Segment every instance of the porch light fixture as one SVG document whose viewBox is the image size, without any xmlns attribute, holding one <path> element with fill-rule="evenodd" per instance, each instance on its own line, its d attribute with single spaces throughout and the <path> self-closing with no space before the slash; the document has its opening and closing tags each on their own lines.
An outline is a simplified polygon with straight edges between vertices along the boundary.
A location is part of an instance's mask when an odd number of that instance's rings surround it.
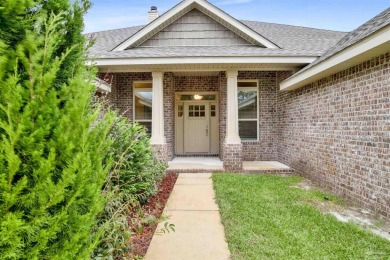
<svg viewBox="0 0 390 260">
<path fill-rule="evenodd" d="M 202 100 L 203 98 L 203 96 L 199 95 L 194 95 L 194 99 L 197 100 Z"/>
</svg>

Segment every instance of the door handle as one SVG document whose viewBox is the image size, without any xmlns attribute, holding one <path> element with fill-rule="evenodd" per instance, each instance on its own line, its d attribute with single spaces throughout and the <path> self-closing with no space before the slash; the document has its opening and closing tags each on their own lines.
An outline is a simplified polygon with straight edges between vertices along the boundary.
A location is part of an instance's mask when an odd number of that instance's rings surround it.
<svg viewBox="0 0 390 260">
<path fill-rule="evenodd" d="M 208 124 L 206 127 L 206 136 L 208 136 Z"/>
</svg>

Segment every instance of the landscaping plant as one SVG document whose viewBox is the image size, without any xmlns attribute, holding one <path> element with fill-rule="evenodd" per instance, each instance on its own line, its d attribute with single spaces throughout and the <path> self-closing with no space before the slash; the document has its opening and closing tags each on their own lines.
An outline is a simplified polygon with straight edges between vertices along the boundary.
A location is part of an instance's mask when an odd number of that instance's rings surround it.
<svg viewBox="0 0 390 260">
<path fill-rule="evenodd" d="M 86 66 L 85 48 L 87 44 L 81 33 L 83 29 L 83 15 L 91 4 L 86 0 L 75 1 L 61 0 L 2 0 L 0 6 L 0 181 L 0 259 L 88 259 L 101 238 L 97 233 L 92 236 L 92 230 L 96 224 L 96 216 L 104 209 L 105 201 L 101 191 L 110 167 L 110 159 L 107 155 L 112 144 L 108 134 L 111 127 L 111 118 L 110 113 L 96 121 L 100 108 L 92 108 L 91 103 L 94 87 L 91 82 L 96 72 Z"/>
<path fill-rule="evenodd" d="M 110 133 L 113 143 L 111 147 L 111 151 L 113 158 L 116 163 L 113 167 L 112 171 L 117 172 L 117 178 L 111 178 L 111 185 L 119 186 L 122 192 L 134 195 L 139 202 L 145 202 L 149 197 L 151 195 L 156 193 L 158 184 L 161 182 L 166 165 L 157 160 L 153 156 L 150 144 L 150 138 L 144 127 L 136 123 L 132 123 L 125 117 L 119 117 L 115 122 L 114 126 Z"/>
<path fill-rule="evenodd" d="M 99 216 L 99 224 L 96 228 L 96 232 L 102 232 L 102 240 L 96 249 L 93 256 L 95 259 L 106 258 L 114 259 L 120 258 L 132 250 L 130 238 L 132 234 L 131 229 L 136 232 L 141 228 L 142 230 L 143 214 L 139 204 L 145 202 L 151 194 L 156 194 L 158 185 L 161 181 L 163 177 L 165 169 L 165 165 L 153 157 L 150 143 L 150 139 L 144 127 L 136 123 L 130 122 L 127 118 L 119 116 L 116 119 L 113 127 L 110 132 L 110 136 L 113 141 L 110 150 L 114 163 L 110 171 L 103 193 L 107 199 L 107 203 L 104 210 Z"/>
</svg>

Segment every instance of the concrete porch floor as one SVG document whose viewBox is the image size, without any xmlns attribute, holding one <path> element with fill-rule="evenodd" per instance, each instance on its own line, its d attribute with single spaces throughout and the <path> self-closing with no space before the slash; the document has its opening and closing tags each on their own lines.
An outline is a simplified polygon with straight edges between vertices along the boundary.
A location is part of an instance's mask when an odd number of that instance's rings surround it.
<svg viewBox="0 0 390 260">
<path fill-rule="evenodd" d="M 223 162 L 217 157 L 177 157 L 172 160 L 173 161 L 168 162 L 168 171 L 185 170 L 199 170 L 220 171 L 224 171 L 223 164 Z"/>
<path fill-rule="evenodd" d="M 223 166 L 223 162 L 217 157 L 175 157 L 172 161 L 168 162 L 168 171 L 185 172 L 212 172 L 225 171 Z M 289 167 L 277 161 L 243 161 L 243 168 L 242 172 L 261 173 L 267 173 L 292 172 L 293 170 Z"/>
<path fill-rule="evenodd" d="M 244 171 L 249 170 L 288 170 L 291 168 L 279 162 L 275 161 L 244 161 L 243 163 L 243 167 Z"/>
</svg>

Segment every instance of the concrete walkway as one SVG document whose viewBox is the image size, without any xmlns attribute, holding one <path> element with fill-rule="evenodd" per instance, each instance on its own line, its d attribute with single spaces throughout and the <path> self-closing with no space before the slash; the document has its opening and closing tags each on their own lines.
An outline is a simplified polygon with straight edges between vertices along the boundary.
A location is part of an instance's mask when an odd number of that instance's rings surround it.
<svg viewBox="0 0 390 260">
<path fill-rule="evenodd" d="M 222 226 L 218 207 L 214 200 L 215 195 L 212 185 L 211 174 L 200 173 L 192 174 L 180 174 L 165 208 L 165 215 L 169 216 L 169 219 L 160 223 L 157 228 L 149 248 L 145 257 L 146 260 L 174 260 L 178 259 L 193 260 L 197 259 L 217 260 L 230 259 L 230 253 L 225 238 L 223 224 Z M 176 231 L 161 235 L 158 231 L 164 227 L 165 222 L 174 223 Z"/>
</svg>

